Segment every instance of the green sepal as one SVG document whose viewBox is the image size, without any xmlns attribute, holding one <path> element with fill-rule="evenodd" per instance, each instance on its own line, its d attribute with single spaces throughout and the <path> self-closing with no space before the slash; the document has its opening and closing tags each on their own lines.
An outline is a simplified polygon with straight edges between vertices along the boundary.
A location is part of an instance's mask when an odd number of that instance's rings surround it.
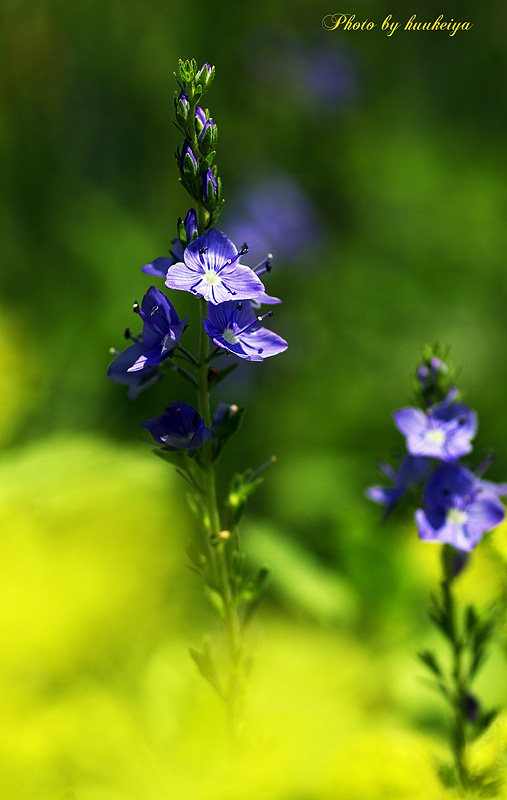
<svg viewBox="0 0 507 800">
<path fill-rule="evenodd" d="M 216 387 L 223 380 L 235 370 L 239 366 L 239 362 L 235 362 L 230 365 L 219 370 L 215 370 L 211 369 L 208 372 L 208 386 L 209 390 Z"/>
<path fill-rule="evenodd" d="M 232 435 L 237 431 L 244 415 L 245 409 L 234 406 L 230 406 L 223 414 L 217 427 L 214 432 L 215 436 L 212 445 L 212 460 L 216 461 L 221 453 L 223 448 Z"/>
<path fill-rule="evenodd" d="M 226 505 L 230 521 L 229 527 L 237 525 L 243 513 L 247 501 L 250 495 L 263 483 L 263 476 L 250 480 L 254 470 L 250 469 L 242 473 L 238 473 L 234 475 L 231 481 L 228 494 L 226 501 Z"/>
<path fill-rule="evenodd" d="M 204 158 L 200 165 L 199 170 L 200 175 L 204 174 L 211 166 L 216 155 L 216 151 L 213 150 Z"/>
<path fill-rule="evenodd" d="M 431 651 L 427 650 L 416 653 L 418 657 L 424 664 L 434 675 L 438 677 L 442 677 L 442 671 L 437 661 L 435 655 Z"/>
<path fill-rule="evenodd" d="M 205 642 L 202 653 L 190 647 L 190 653 L 192 658 L 196 664 L 202 676 L 208 681 L 221 697 L 224 697 L 224 693 L 220 682 L 217 668 L 210 649 L 209 643 Z"/>
</svg>

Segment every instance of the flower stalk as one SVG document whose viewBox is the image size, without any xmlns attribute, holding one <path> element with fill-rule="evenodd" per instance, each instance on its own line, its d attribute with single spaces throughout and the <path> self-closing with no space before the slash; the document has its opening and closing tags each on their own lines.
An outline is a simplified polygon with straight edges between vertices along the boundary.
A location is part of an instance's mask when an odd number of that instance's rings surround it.
<svg viewBox="0 0 507 800">
<path fill-rule="evenodd" d="M 133 343 L 111 363 L 107 374 L 113 381 L 128 385 L 131 398 L 169 375 L 182 377 L 196 389 L 196 410 L 183 401 L 170 402 L 161 415 L 142 423 L 156 441 L 155 453 L 173 466 L 192 488 L 191 505 L 200 520 L 200 538 L 188 549 L 192 569 L 200 576 L 218 616 L 221 646 L 206 643 L 201 651 L 191 649 L 191 655 L 204 678 L 212 685 L 224 702 L 230 738 L 234 742 L 240 729 L 247 674 L 245 632 L 266 583 L 267 570 L 263 568 L 250 575 L 245 569 L 238 527 L 247 499 L 262 479 L 253 469 L 232 476 L 226 498 L 217 497 L 216 464 L 229 438 L 237 432 L 244 410 L 221 402 L 213 410 L 209 393 L 231 374 L 237 364 L 209 366 L 222 353 L 248 361 L 260 361 L 284 351 L 288 345 L 280 336 L 257 324 L 268 315 L 254 316 L 254 304 L 282 302 L 267 295 L 257 271 L 240 262 L 249 247 L 239 248 L 214 226 L 223 205 L 221 181 L 214 163 L 218 127 L 199 103 L 214 78 L 214 68 L 207 64 L 198 69 L 195 61 L 180 61 L 177 76 L 180 91 L 175 96 L 176 124 L 184 139 L 176 154 L 180 183 L 192 198 L 193 206 L 177 224 L 177 234 L 169 256 L 160 256 L 142 267 L 144 273 L 163 279 L 167 289 L 190 292 L 195 298 L 200 332 L 196 354 L 180 344 L 187 327 L 187 318 L 181 321 L 168 297 L 152 286 L 141 303 L 133 306 L 144 324 L 140 337 L 129 336 Z M 184 362 L 185 366 L 171 362 L 175 358 Z"/>
</svg>

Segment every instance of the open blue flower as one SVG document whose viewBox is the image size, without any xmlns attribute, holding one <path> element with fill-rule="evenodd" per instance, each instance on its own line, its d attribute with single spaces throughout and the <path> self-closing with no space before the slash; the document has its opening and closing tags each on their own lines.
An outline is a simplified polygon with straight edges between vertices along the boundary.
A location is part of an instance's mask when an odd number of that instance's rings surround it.
<svg viewBox="0 0 507 800">
<path fill-rule="evenodd" d="M 161 416 L 147 420 L 141 425 L 152 434 L 155 441 L 170 448 L 171 450 L 188 449 L 189 454 L 205 443 L 211 434 L 211 429 L 207 428 L 199 414 L 191 407 L 183 402 L 173 402 L 165 410 Z"/>
<path fill-rule="evenodd" d="M 265 292 L 264 285 L 252 269 L 239 263 L 239 258 L 245 251 L 238 252 L 234 244 L 221 232 L 211 228 L 209 231 L 196 239 L 187 246 L 183 255 L 184 260 L 169 267 L 166 282 L 167 288 L 188 291 L 214 304 L 224 303 L 232 298 L 238 300 L 255 299 Z"/>
<path fill-rule="evenodd" d="M 447 398 L 441 403 L 430 408 L 425 412 L 417 408 L 404 408 L 394 413 L 394 421 L 399 430 L 406 436 L 407 448 L 412 455 L 433 457 L 448 461 L 453 461 L 470 452 L 472 448 L 470 441 L 476 434 L 477 426 L 477 418 L 475 413 L 462 403 L 449 402 Z"/>
<path fill-rule="evenodd" d="M 257 317 L 250 302 L 229 301 L 218 305 L 209 305 L 208 310 L 208 319 L 202 319 L 207 334 L 216 345 L 246 360 L 261 361 L 265 358 L 283 352 L 288 346 L 284 339 L 266 328 L 256 326 L 267 316 L 271 316 L 273 312 Z"/>
<path fill-rule="evenodd" d="M 505 510 L 498 497 L 498 491 L 492 491 L 487 482 L 482 481 L 467 469 L 458 464 L 448 463 L 441 466 L 432 474 L 427 483 L 424 496 L 425 508 L 417 510 L 415 516 L 420 538 L 424 540 L 450 544 L 457 549 L 468 552 L 474 549 L 484 533 L 495 527 L 504 519 Z"/>
<path fill-rule="evenodd" d="M 366 491 L 366 496 L 373 501 L 386 506 L 385 515 L 386 519 L 393 509 L 411 487 L 419 484 L 428 473 L 432 462 L 426 457 L 408 455 L 403 459 L 397 472 L 384 462 L 380 464 L 381 471 L 392 481 L 394 485 L 390 487 L 375 486 L 369 487 Z"/>
<path fill-rule="evenodd" d="M 150 287 L 142 302 L 141 307 L 136 303 L 134 309 L 139 315 L 143 321 L 142 341 L 130 336 L 134 343 L 124 351 L 113 361 L 108 370 L 108 377 L 115 382 L 134 386 L 138 385 L 146 378 L 156 374 L 153 368 L 148 375 L 148 369 L 156 367 L 171 354 L 172 350 L 179 344 L 188 317 L 180 321 L 174 308 L 166 296 L 155 287 Z M 131 373 L 141 373 L 138 379 L 129 379 Z"/>
</svg>

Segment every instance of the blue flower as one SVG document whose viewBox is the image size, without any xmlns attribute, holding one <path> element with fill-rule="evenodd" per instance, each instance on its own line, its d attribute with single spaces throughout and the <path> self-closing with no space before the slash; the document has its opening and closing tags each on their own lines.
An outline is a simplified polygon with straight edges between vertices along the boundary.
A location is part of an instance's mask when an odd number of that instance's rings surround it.
<svg viewBox="0 0 507 800">
<path fill-rule="evenodd" d="M 184 252 L 184 261 L 169 267 L 166 282 L 167 288 L 188 291 L 214 304 L 222 303 L 233 297 L 237 300 L 254 299 L 264 293 L 264 285 L 251 268 L 239 264 L 239 258 L 245 251 L 238 252 L 234 244 L 221 232 L 211 228 L 207 233 L 197 238 L 187 246 Z"/>
<path fill-rule="evenodd" d="M 109 379 L 116 383 L 129 386 L 128 396 L 131 400 L 135 400 L 141 391 L 163 378 L 163 374 L 158 373 L 157 368 L 153 367 L 134 372 L 128 371 L 129 369 L 138 359 L 144 352 L 144 346 L 142 342 L 129 335 L 129 337 L 135 342 L 119 354 L 116 350 L 117 357 L 108 368 L 107 375 Z"/>
<path fill-rule="evenodd" d="M 431 463 L 428 458 L 424 457 L 408 455 L 403 460 L 397 472 L 385 463 L 380 463 L 380 470 L 395 484 L 391 487 L 373 486 L 366 489 L 366 496 L 373 501 L 386 506 L 385 519 L 397 504 L 411 487 L 416 485 L 425 478 L 429 470 Z"/>
<path fill-rule="evenodd" d="M 205 426 L 204 422 L 198 413 L 184 402 L 173 402 L 165 410 L 161 416 L 147 420 L 141 425 L 151 433 L 156 442 L 166 446 L 171 450 L 188 449 L 189 454 L 204 444 L 211 435 L 211 430 Z"/>
<path fill-rule="evenodd" d="M 463 404 L 450 402 L 448 398 L 441 403 L 430 408 L 425 412 L 417 408 L 404 408 L 394 413 L 394 420 L 397 427 L 406 437 L 408 451 L 413 455 L 434 457 L 447 461 L 453 461 L 470 452 L 472 448 L 470 441 L 476 434 L 477 426 L 477 419 L 476 414 Z"/>
<path fill-rule="evenodd" d="M 483 482 L 468 470 L 458 464 L 448 463 L 439 467 L 428 480 L 424 494 L 425 508 L 417 510 L 415 516 L 420 538 L 424 540 L 450 544 L 457 549 L 468 552 L 474 549 L 484 533 L 495 527 L 504 519 L 505 510 L 496 493 L 488 487 L 488 482 Z"/>
<path fill-rule="evenodd" d="M 208 319 L 202 320 L 207 334 L 216 345 L 246 360 L 261 361 L 265 358 L 282 352 L 287 349 L 287 343 L 283 338 L 263 327 L 256 327 L 260 321 L 267 316 L 271 316 L 272 312 L 259 317 L 256 316 L 250 302 L 244 302 L 228 301 L 215 306 L 211 304 L 208 308 Z"/>
<path fill-rule="evenodd" d="M 147 375 L 147 369 L 156 367 L 171 354 L 172 350 L 179 344 L 188 317 L 180 321 L 174 308 L 166 296 L 155 287 L 150 287 L 142 302 L 141 307 L 136 303 L 134 309 L 139 315 L 143 321 L 142 341 L 128 335 L 134 342 L 113 361 L 108 370 L 108 377 L 115 382 L 135 386 L 139 385 L 144 379 L 155 374 L 154 369 Z M 138 380 L 128 378 L 131 373 L 141 373 Z"/>
</svg>

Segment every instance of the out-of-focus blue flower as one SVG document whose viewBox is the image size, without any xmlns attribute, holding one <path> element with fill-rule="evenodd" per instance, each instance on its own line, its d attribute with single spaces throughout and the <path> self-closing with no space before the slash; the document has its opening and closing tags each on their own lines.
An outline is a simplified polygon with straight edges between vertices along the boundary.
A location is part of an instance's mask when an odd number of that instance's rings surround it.
<svg viewBox="0 0 507 800">
<path fill-rule="evenodd" d="M 324 226 L 308 196 L 290 175 L 282 172 L 270 170 L 267 174 L 253 175 L 245 179 L 249 189 L 236 198 L 232 213 L 226 206 L 223 215 L 224 224 L 234 240 L 246 242 L 251 253 L 257 258 L 270 251 L 276 253 L 277 259 L 299 263 L 306 263 L 309 256 L 315 258 L 316 251 L 325 238 Z"/>
<path fill-rule="evenodd" d="M 172 239 L 172 256 L 168 257 L 159 257 L 141 268 L 143 273 L 166 278 L 169 267 L 176 263 L 180 262 L 184 256 L 184 250 L 179 238 Z M 197 218 L 195 210 L 191 208 L 185 217 L 184 224 L 186 238 L 186 242 L 189 243 L 194 235 L 197 231 Z"/>
<path fill-rule="evenodd" d="M 206 332 L 216 345 L 246 360 L 261 361 L 265 358 L 280 353 L 287 349 L 287 343 L 283 338 L 263 327 L 256 327 L 266 316 L 270 316 L 272 312 L 259 317 L 256 316 L 250 302 L 243 302 L 230 301 L 217 305 L 208 307 L 208 319 L 203 321 Z"/>
<path fill-rule="evenodd" d="M 411 487 L 415 486 L 421 482 L 427 475 L 431 466 L 431 462 L 428 458 L 424 457 L 408 455 L 403 459 L 397 472 L 385 463 L 380 463 L 380 470 L 395 484 L 391 487 L 373 486 L 366 489 L 366 496 L 373 501 L 386 506 L 385 515 L 386 519 L 393 509 Z"/>
<path fill-rule="evenodd" d="M 284 27 L 270 29 L 263 25 L 262 30 L 251 35 L 247 53 L 246 68 L 258 81 L 269 85 L 271 92 L 279 91 L 282 100 L 286 98 L 292 106 L 296 104 L 310 114 L 319 114 L 316 119 L 326 120 L 348 106 L 357 98 L 359 86 L 356 54 L 338 46 L 336 40 L 331 36 L 329 41 L 323 41 L 321 37 L 313 39 L 306 37 L 302 40 Z"/>
<path fill-rule="evenodd" d="M 212 228 L 187 246 L 184 252 L 184 261 L 175 264 L 169 268 L 166 281 L 168 288 L 187 291 L 204 298 L 212 304 L 224 303 L 232 297 L 238 300 L 255 299 L 265 292 L 264 285 L 252 269 L 239 263 L 239 258 L 245 251 L 238 252 L 236 247 L 225 234 Z"/>
<path fill-rule="evenodd" d="M 205 443 L 211 434 L 211 429 L 207 428 L 199 414 L 191 407 L 183 402 L 173 402 L 165 410 L 161 416 L 146 421 L 141 425 L 151 433 L 156 442 L 166 446 L 172 450 L 188 449 L 189 454 Z"/>
<path fill-rule="evenodd" d="M 131 337 L 134 342 L 113 361 L 108 370 L 108 377 L 115 382 L 122 383 L 131 386 L 138 386 L 145 379 L 152 376 L 154 372 L 147 373 L 147 369 L 156 367 L 171 354 L 172 350 L 178 345 L 188 318 L 180 320 L 173 306 L 163 293 L 155 287 L 150 287 L 142 302 L 141 307 L 136 304 L 134 308 L 143 321 L 142 340 Z M 139 379 L 132 379 L 128 376 L 133 373 L 140 373 Z"/>
<path fill-rule="evenodd" d="M 459 464 L 447 463 L 436 469 L 427 482 L 424 496 L 425 504 L 424 509 L 418 509 L 415 516 L 420 538 L 424 540 L 450 544 L 457 549 L 468 552 L 473 550 L 485 533 L 498 525 L 504 519 L 505 510 L 497 495 L 484 487 L 484 483 L 468 470 Z"/>
<path fill-rule="evenodd" d="M 441 403 L 430 408 L 425 412 L 417 408 L 404 408 L 394 413 L 394 421 L 399 430 L 406 436 L 407 448 L 412 455 L 427 456 L 438 458 L 447 461 L 453 461 L 468 453 L 472 450 L 471 440 L 475 436 L 477 428 L 477 418 L 475 413 L 462 403 L 453 403 L 447 399 Z"/>
</svg>

